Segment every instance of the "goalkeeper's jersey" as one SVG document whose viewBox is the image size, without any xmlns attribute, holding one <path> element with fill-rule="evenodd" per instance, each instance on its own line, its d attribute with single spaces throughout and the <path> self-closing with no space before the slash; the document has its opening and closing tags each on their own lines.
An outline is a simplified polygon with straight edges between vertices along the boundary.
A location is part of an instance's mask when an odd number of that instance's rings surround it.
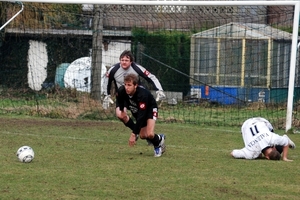
<svg viewBox="0 0 300 200">
<path fill-rule="evenodd" d="M 263 118 L 252 118 L 245 121 L 242 127 L 242 136 L 244 141 L 245 147 L 241 149 L 239 149 L 233 150 L 232 155 L 236 158 L 254 159 L 258 157 L 262 152 L 263 149 L 276 145 L 284 146 L 288 145 L 288 139 L 277 134 L 272 132 L 270 129 L 274 130 L 273 129 L 272 125 L 266 120 Z"/>
<path fill-rule="evenodd" d="M 106 76 L 104 80 L 103 89 L 105 93 L 105 95 L 110 95 L 111 85 L 114 81 L 116 92 L 118 88 L 124 84 L 124 77 L 128 74 L 134 74 L 140 77 L 142 77 L 149 83 L 153 86 L 155 90 L 163 90 L 161 85 L 159 81 L 156 77 L 156 76 L 151 73 L 143 67 L 134 62 L 132 62 L 131 66 L 127 69 L 123 69 L 119 63 L 116 64 L 111 67 L 106 74 Z M 138 84 L 141 85 L 141 83 Z"/>
</svg>

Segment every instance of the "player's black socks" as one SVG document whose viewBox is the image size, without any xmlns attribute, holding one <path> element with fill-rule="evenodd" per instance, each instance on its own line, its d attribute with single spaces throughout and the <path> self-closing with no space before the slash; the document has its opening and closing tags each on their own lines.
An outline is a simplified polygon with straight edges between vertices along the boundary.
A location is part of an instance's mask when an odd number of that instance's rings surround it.
<svg viewBox="0 0 300 200">
<path fill-rule="evenodd" d="M 152 142 L 153 146 L 158 147 L 161 139 L 160 136 L 159 137 L 156 133 L 153 138 L 154 139 L 149 139 L 148 137 L 148 140 Z"/>
<path fill-rule="evenodd" d="M 124 123 L 126 127 L 129 127 L 133 132 L 135 125 L 132 119 L 130 117 L 129 120 L 127 123 Z"/>
</svg>

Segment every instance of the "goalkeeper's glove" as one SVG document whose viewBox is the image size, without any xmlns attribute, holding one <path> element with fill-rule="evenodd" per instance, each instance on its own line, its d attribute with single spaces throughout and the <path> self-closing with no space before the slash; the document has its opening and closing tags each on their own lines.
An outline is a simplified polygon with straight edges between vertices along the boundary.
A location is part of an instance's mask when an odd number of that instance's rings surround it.
<svg viewBox="0 0 300 200">
<path fill-rule="evenodd" d="M 113 104 L 114 102 L 111 98 L 111 96 L 110 95 L 106 95 L 103 100 L 103 101 L 102 105 L 104 109 L 107 109 L 109 106 L 109 104 Z"/>
<path fill-rule="evenodd" d="M 156 91 L 156 96 L 157 94 L 156 101 L 158 101 L 162 100 L 166 98 L 166 96 L 162 90 L 158 90 L 160 91 Z"/>
<path fill-rule="evenodd" d="M 115 102 L 111 99 L 111 95 L 107 95 L 104 97 L 104 101 L 107 101 L 112 104 Z"/>
</svg>

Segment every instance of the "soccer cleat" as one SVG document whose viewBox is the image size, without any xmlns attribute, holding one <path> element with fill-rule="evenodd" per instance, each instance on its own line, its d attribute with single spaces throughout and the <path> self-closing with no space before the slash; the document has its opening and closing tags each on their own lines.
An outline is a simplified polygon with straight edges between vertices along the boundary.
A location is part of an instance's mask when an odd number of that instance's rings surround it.
<svg viewBox="0 0 300 200">
<path fill-rule="evenodd" d="M 160 147 L 154 147 L 154 157 L 161 157 L 162 153 L 162 148 Z"/>
<path fill-rule="evenodd" d="M 159 146 L 161 147 L 162 155 L 164 153 L 166 148 L 165 141 L 166 138 L 164 134 L 160 134 L 161 140 Z"/>
<path fill-rule="evenodd" d="M 165 138 L 166 138 L 164 134 L 159 134 L 160 138 L 160 141 L 159 146 L 155 147 L 154 148 L 154 157 L 160 157 L 165 151 L 166 146 L 165 145 Z"/>
<path fill-rule="evenodd" d="M 296 148 L 296 146 L 294 142 L 285 134 L 282 136 L 285 137 L 288 139 L 289 144 L 289 148 L 294 149 Z"/>
</svg>

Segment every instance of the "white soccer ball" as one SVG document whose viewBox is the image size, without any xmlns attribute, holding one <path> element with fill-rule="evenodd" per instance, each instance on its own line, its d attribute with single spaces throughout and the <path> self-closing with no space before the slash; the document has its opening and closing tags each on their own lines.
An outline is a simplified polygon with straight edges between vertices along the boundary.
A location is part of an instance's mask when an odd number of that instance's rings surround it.
<svg viewBox="0 0 300 200">
<path fill-rule="evenodd" d="M 20 147 L 17 151 L 16 155 L 20 162 L 27 163 L 31 162 L 34 158 L 34 153 L 33 149 L 29 146 L 23 146 L 21 147 Z"/>
</svg>

